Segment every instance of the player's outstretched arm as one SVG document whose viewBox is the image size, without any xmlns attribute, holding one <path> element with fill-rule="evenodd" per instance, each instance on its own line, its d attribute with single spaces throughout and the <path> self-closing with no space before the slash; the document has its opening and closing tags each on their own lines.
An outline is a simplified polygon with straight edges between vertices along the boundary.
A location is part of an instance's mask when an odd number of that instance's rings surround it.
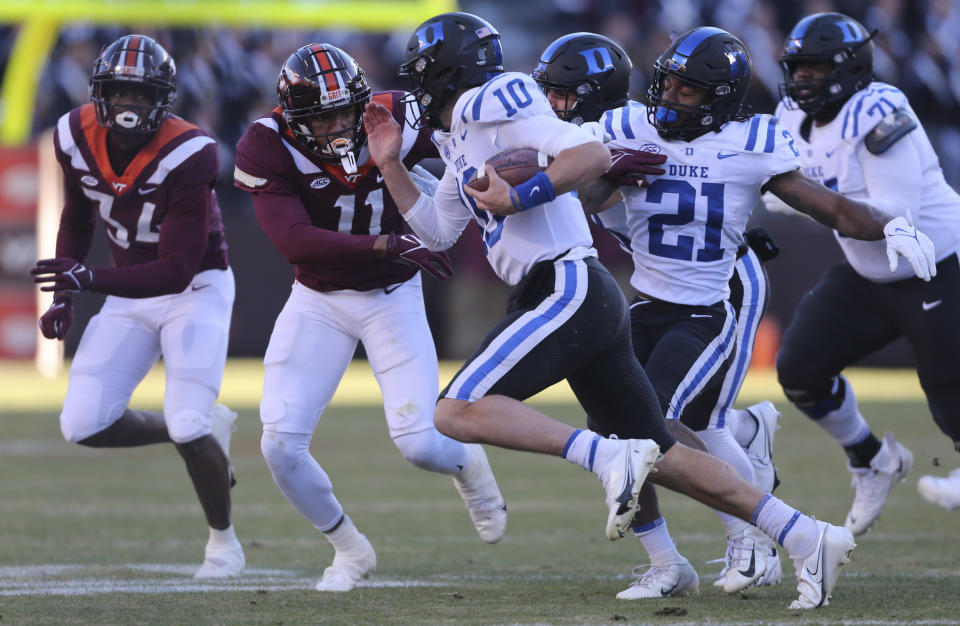
<svg viewBox="0 0 960 626">
<path fill-rule="evenodd" d="M 420 196 L 420 192 L 399 157 L 402 143 L 402 129 L 388 109 L 381 104 L 371 101 L 366 106 L 363 118 L 370 154 L 383 176 L 384 182 L 402 215 L 406 213 L 414 206 Z"/>
<path fill-rule="evenodd" d="M 798 169 L 772 177 L 762 189 L 771 192 L 792 207 L 835 229 L 845 236 L 862 240 L 873 240 L 886 239 L 888 257 L 892 271 L 896 270 L 899 256 L 903 256 L 910 262 L 915 274 L 925 281 L 936 275 L 934 246 L 929 238 L 918 230 L 903 217 L 893 218 L 869 205 L 852 200 L 821 185 L 803 176 Z"/>
</svg>

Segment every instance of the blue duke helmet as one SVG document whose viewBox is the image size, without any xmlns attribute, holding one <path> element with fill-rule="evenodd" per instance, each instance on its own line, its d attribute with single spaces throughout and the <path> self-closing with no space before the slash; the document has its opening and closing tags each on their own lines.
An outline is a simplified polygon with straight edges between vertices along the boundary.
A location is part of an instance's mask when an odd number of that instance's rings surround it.
<svg viewBox="0 0 960 626">
<path fill-rule="evenodd" d="M 655 62 L 653 80 L 647 92 L 647 109 L 649 121 L 663 138 L 689 141 L 712 130 L 718 130 L 728 121 L 749 118 L 742 105 L 751 77 L 751 62 L 748 51 L 740 39 L 726 31 L 715 27 L 699 27 L 679 35 Z M 664 82 L 667 76 L 706 90 L 708 96 L 699 106 L 689 106 L 664 97 Z"/>
<path fill-rule="evenodd" d="M 576 95 L 576 99 L 569 109 L 556 111 L 561 119 L 578 124 L 597 121 L 605 111 L 623 106 L 627 103 L 632 64 L 627 54 L 620 45 L 606 37 L 592 33 L 579 32 L 563 36 L 551 43 L 541 55 L 537 66 L 532 75 L 545 93 L 549 90 Z"/>
<path fill-rule="evenodd" d="M 434 16 L 420 25 L 409 40 L 399 74 L 411 80 L 410 97 L 419 105 L 420 116 L 407 122 L 415 129 L 424 125 L 436 129 L 443 129 L 439 114 L 459 90 L 484 84 L 491 78 L 504 72 L 500 36 L 494 27 L 484 20 L 470 13 L 454 12 Z"/>
<path fill-rule="evenodd" d="M 852 95 L 867 86 L 873 79 L 873 44 L 871 40 L 877 31 L 870 33 L 856 20 L 840 13 L 817 13 L 804 18 L 797 23 L 788 36 L 779 60 L 785 80 L 779 87 L 784 106 L 798 108 L 817 119 L 829 120 L 833 118 Z M 831 64 L 832 70 L 825 79 L 794 80 L 793 73 L 797 65 L 802 62 Z"/>
</svg>

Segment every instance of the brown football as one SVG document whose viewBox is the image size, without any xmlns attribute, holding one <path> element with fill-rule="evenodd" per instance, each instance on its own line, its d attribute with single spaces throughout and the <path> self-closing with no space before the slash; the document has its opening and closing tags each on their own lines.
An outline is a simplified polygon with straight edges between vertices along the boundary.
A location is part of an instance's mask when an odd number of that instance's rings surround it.
<svg viewBox="0 0 960 626">
<path fill-rule="evenodd" d="M 489 185 L 489 180 L 485 173 L 487 164 L 492 165 L 499 176 L 512 186 L 525 182 L 540 172 L 545 170 L 553 158 L 534 149 L 524 148 L 503 151 L 489 158 L 484 165 L 479 168 L 477 174 L 466 184 L 477 191 L 485 191 Z"/>
</svg>

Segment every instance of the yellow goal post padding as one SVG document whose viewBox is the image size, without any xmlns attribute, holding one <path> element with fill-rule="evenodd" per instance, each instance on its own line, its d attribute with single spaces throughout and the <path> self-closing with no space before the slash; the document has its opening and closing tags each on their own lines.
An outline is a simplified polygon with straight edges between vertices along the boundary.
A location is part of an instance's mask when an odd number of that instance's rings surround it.
<svg viewBox="0 0 960 626">
<path fill-rule="evenodd" d="M 0 0 L 0 23 L 20 23 L 21 27 L 11 53 L 0 92 L 0 146 L 20 145 L 30 139 L 33 104 L 39 78 L 38 60 L 45 60 L 54 46 L 61 24 L 73 22 L 162 26 L 202 26 L 247 27 L 265 29 L 338 27 L 375 32 L 413 26 L 436 14 L 456 10 L 456 0 Z"/>
</svg>

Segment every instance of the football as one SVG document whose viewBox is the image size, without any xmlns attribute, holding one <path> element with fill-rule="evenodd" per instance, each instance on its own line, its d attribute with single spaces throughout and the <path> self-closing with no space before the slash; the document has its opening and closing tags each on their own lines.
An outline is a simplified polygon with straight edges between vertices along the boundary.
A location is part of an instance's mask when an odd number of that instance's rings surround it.
<svg viewBox="0 0 960 626">
<path fill-rule="evenodd" d="M 485 173 L 487 164 L 492 165 L 499 176 L 512 186 L 525 182 L 540 172 L 545 170 L 553 158 L 534 149 L 524 148 L 503 151 L 489 158 L 478 170 L 476 174 L 467 184 L 473 189 L 479 191 L 486 191 L 489 185 L 489 180 Z"/>
</svg>

